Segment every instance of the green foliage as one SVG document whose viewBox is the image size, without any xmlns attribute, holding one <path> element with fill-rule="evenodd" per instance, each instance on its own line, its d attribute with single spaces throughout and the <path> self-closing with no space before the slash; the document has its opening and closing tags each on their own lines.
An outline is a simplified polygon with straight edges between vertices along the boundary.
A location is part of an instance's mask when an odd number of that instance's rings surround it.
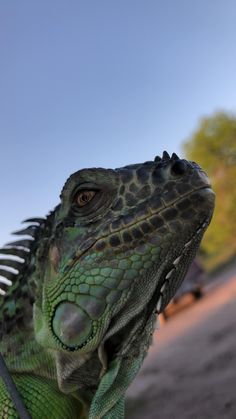
<svg viewBox="0 0 236 419">
<path fill-rule="evenodd" d="M 211 180 L 213 188 L 216 194 L 216 207 L 212 222 L 204 237 L 202 244 L 202 249 L 212 267 L 222 262 L 231 256 L 236 253 L 236 115 L 221 112 L 201 120 L 198 128 L 184 144 L 184 150 L 188 159 L 196 161 L 205 169 Z"/>
</svg>

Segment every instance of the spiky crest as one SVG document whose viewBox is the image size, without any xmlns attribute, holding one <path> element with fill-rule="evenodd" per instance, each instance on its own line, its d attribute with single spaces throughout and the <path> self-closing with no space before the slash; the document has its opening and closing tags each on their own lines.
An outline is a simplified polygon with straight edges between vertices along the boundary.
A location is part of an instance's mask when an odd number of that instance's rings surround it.
<svg viewBox="0 0 236 419">
<path fill-rule="evenodd" d="M 14 331 L 15 327 L 21 328 L 25 321 L 29 322 L 32 315 L 32 307 L 35 297 L 35 285 L 32 276 L 35 270 L 35 258 L 41 239 L 49 237 L 52 227 L 56 209 L 45 218 L 31 218 L 23 221 L 23 223 L 32 223 L 25 228 L 12 234 L 23 237 L 22 239 L 8 243 L 2 248 L 0 248 L 0 256 L 4 254 L 4 257 L 0 257 L 0 337 Z"/>
</svg>

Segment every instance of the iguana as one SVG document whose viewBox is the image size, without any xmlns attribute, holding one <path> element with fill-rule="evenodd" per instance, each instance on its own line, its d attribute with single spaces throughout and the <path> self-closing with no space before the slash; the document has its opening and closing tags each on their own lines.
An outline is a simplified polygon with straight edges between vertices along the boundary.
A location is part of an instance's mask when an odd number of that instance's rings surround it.
<svg viewBox="0 0 236 419">
<path fill-rule="evenodd" d="M 13 242 L 0 249 L 2 257 L 0 272 L 3 295 L 7 286 L 11 284 L 1 302 L 0 308 L 1 340 L 0 348 L 17 387 L 32 418 L 70 419 L 83 417 L 113 419 L 123 418 L 125 392 L 139 370 L 151 342 L 157 316 L 166 306 L 180 285 L 190 264 L 193 259 L 212 216 L 214 205 L 214 195 L 207 176 L 197 164 L 181 159 L 174 153 L 170 156 L 166 151 L 162 156 L 141 164 L 134 164 L 113 170 L 100 168 L 84 169 L 72 174 L 66 182 L 61 192 L 60 203 L 46 218 L 34 218 L 26 220 L 28 228 L 14 234 L 26 236 L 21 240 Z M 0 404 L 1 418 L 19 418 L 5 385 L 0 382 Z"/>
</svg>

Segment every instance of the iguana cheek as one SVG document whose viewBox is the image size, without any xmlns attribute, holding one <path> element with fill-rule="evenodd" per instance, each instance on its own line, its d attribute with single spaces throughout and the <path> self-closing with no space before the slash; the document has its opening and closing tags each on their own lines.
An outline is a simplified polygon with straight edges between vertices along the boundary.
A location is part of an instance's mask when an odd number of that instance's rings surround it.
<svg viewBox="0 0 236 419">
<path fill-rule="evenodd" d="M 81 308 L 74 304 L 65 302 L 59 305 L 56 310 L 54 316 L 52 326 L 53 326 L 53 330 L 58 339 L 65 345 L 71 348 L 82 345 L 88 339 L 91 334 L 92 328 L 92 324 L 91 320 L 85 312 Z"/>
</svg>

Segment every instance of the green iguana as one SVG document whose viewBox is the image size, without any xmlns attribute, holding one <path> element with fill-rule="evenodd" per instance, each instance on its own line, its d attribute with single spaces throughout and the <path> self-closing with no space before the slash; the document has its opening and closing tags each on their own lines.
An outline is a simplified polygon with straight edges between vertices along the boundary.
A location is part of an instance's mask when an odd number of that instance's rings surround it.
<svg viewBox="0 0 236 419">
<path fill-rule="evenodd" d="M 141 366 L 151 342 L 157 316 L 164 309 L 179 287 L 194 256 L 212 216 L 214 205 L 214 195 L 205 172 L 195 163 L 180 159 L 175 153 L 170 157 L 165 151 L 162 158 L 113 170 L 98 168 L 80 170 L 72 175 L 65 183 L 60 198 L 60 204 L 45 218 L 33 218 L 25 221 L 31 225 L 15 234 L 27 236 L 21 240 L 10 243 L 1 249 L 0 269 L 2 294 L 6 291 L 4 287 L 11 285 L 1 300 L 0 310 L 1 338 L 0 350 L 3 355 L 25 405 L 32 418 L 77 419 L 84 417 L 114 419 L 123 418 L 125 393 Z M 0 380 L 0 417 L 6 419 L 19 417 L 4 384 Z"/>
</svg>

